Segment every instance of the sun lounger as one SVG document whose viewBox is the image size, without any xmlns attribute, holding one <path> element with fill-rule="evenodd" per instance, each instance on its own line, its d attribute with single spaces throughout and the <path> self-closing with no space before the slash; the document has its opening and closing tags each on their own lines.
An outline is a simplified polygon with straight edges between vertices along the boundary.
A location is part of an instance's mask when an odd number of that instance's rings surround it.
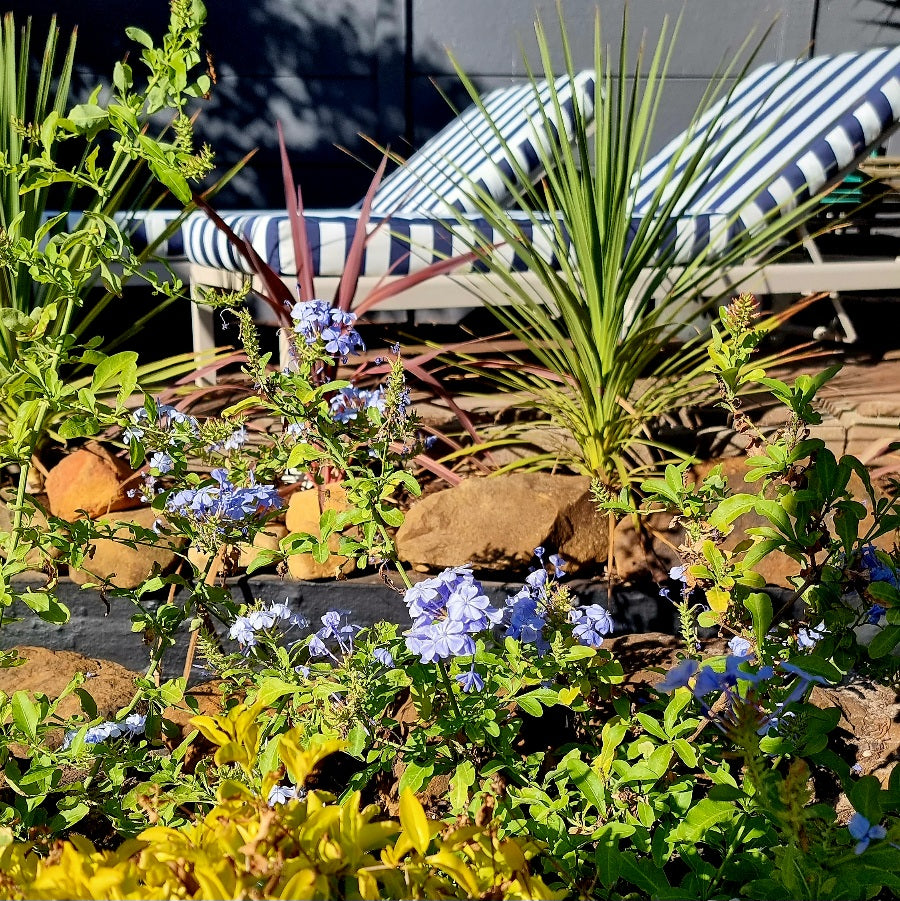
<svg viewBox="0 0 900 901">
<path fill-rule="evenodd" d="M 890 135 L 900 120 L 900 47 L 819 57 L 797 62 L 764 65 L 750 73 L 727 98 L 714 140 L 710 142 L 701 120 L 692 133 L 709 143 L 706 164 L 696 175 L 697 191 L 691 192 L 690 203 L 676 211 L 676 263 L 686 263 L 701 253 L 712 258 L 771 216 L 782 215 L 808 198 L 825 193 Z M 387 227 L 378 229 L 367 245 L 359 296 L 365 296 L 366 287 L 466 249 L 442 220 L 442 202 L 465 210 L 465 186 L 457 185 L 442 195 L 431 190 L 415 195 L 412 174 L 414 159 L 394 177 L 405 187 L 385 196 L 399 207 L 380 212 L 391 219 Z M 896 259 L 824 261 L 812 240 L 806 241 L 812 262 L 762 264 L 754 260 L 723 273 L 719 282 L 706 288 L 709 294 L 735 286 L 769 295 L 900 288 L 900 264 Z M 193 215 L 185 227 L 185 245 L 193 284 L 235 287 L 250 273 L 249 267 L 209 221 Z M 340 275 L 358 215 L 354 210 L 306 212 L 318 290 L 324 297 Z M 385 303 L 384 308 L 409 309 L 477 305 L 493 281 L 476 267 L 426 281 Z M 290 284 L 297 272 L 285 213 L 260 212 L 238 216 L 223 216 L 232 228 L 249 239 L 262 258 Z M 670 166 L 674 149 L 684 144 L 682 135 L 647 162 L 635 187 L 635 226 L 658 180 L 673 177 Z M 464 221 L 491 241 L 490 228 L 474 213 L 464 213 L 462 221 L 452 216 L 455 229 Z M 520 214 L 532 240 L 541 243 L 541 223 Z M 509 246 L 497 249 L 512 269 L 522 268 Z M 853 328 L 837 301 L 836 310 L 850 336 Z M 211 343 L 211 332 L 194 334 L 201 347 Z M 431 209 L 408 210 L 414 196 L 417 205 L 432 201 Z M 705 118 L 711 122 L 718 112 L 712 109 Z M 490 177 L 479 182 L 491 190 Z M 451 166 L 444 174 L 460 173 Z"/>
</svg>

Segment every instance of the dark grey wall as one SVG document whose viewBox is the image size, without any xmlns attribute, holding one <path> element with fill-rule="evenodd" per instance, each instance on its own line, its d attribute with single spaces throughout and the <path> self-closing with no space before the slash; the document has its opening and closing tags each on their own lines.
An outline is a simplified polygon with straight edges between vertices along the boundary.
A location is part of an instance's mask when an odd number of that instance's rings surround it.
<svg viewBox="0 0 900 901">
<path fill-rule="evenodd" d="M 537 11 L 552 34 L 556 31 L 556 0 L 206 0 L 209 15 L 205 38 L 218 79 L 211 100 L 204 106 L 199 129 L 225 168 L 253 148 L 260 148 L 254 161 L 221 198 L 219 206 L 279 206 L 283 204 L 275 134 L 275 120 L 283 122 L 296 176 L 309 207 L 333 207 L 354 203 L 363 193 L 378 155 L 360 136 L 360 132 L 404 152 L 418 145 L 453 116 L 435 83 L 459 106 L 466 102 L 447 56 L 448 49 L 483 90 L 524 76 L 522 49 L 536 62 L 533 20 Z M 654 46 L 666 18 L 682 18 L 657 132 L 658 144 L 678 133 L 688 121 L 711 76 L 733 60 L 744 40 L 763 41 L 757 58 L 764 61 L 896 43 L 900 38 L 900 0 L 630 0 L 630 52 L 632 61 L 643 35 Z M 160 35 L 168 13 L 164 0 L 146 0 L 141 4 L 119 0 L 19 0 L 10 5 L 21 19 L 30 13 L 42 27 L 55 9 L 63 26 L 79 25 L 80 78 L 85 85 L 95 83 L 129 47 L 123 28 L 132 23 Z M 593 64 L 593 13 L 600 7 L 605 40 L 618 48 L 624 0 L 561 0 L 577 66 Z M 560 59 L 558 37 L 552 43 Z"/>
</svg>

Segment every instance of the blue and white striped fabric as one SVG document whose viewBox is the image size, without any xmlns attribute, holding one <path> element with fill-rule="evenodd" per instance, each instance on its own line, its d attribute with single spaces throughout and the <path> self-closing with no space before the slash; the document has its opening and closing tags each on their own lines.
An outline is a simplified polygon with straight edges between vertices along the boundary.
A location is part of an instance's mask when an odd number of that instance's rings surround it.
<svg viewBox="0 0 900 901">
<path fill-rule="evenodd" d="M 541 160 L 553 143 L 560 140 L 560 126 L 567 142 L 573 139 L 573 105 L 577 104 L 585 123 L 593 119 L 595 76 L 593 70 L 583 70 L 570 79 L 568 75 L 555 79 L 554 88 L 560 103 L 561 121 L 557 123 L 551 88 L 547 81 L 519 84 L 491 91 L 482 98 L 484 110 L 474 103 L 386 178 L 374 194 L 372 208 L 375 213 L 390 214 L 396 211 L 445 214 L 453 210 L 476 212 L 477 208 L 472 199 L 474 185 L 501 203 L 510 203 L 509 183 L 519 184 L 518 170 L 527 173 L 530 185 L 542 172 Z"/>
<path fill-rule="evenodd" d="M 454 219 L 452 228 L 433 216 L 397 213 L 387 221 L 375 217 L 369 224 L 361 271 L 364 276 L 402 275 L 420 271 L 431 264 L 467 252 L 469 245 L 451 232 L 459 229 L 460 223 Z M 283 212 L 253 214 L 225 213 L 220 216 L 233 231 L 250 242 L 254 249 L 267 264 L 282 275 L 295 275 L 297 271 L 289 220 Z M 306 212 L 306 226 L 311 250 L 313 271 L 318 277 L 341 276 L 346 258 L 358 221 L 358 213 L 345 210 Z M 207 217 L 194 214 L 186 222 L 184 232 L 188 260 L 206 266 L 252 274 L 253 270 L 219 229 Z M 524 236 L 549 260 L 553 260 L 550 224 L 536 226 L 525 213 L 510 212 L 510 217 L 517 220 Z M 482 236 L 486 245 L 499 243 L 503 240 L 478 214 L 463 214 L 475 238 Z M 506 245 L 495 251 L 512 271 L 525 270 L 525 264 Z M 469 270 L 485 268 L 476 262 Z"/>
<path fill-rule="evenodd" d="M 788 210 L 832 184 L 888 136 L 900 123 L 900 47 L 763 66 L 748 75 L 721 104 L 723 108 L 713 141 L 704 129 L 720 112 L 715 107 L 692 126 L 693 142 L 675 159 L 685 140 L 682 134 L 646 163 L 634 185 L 633 234 L 644 216 L 653 215 L 653 198 L 658 190 L 677 183 L 697 148 L 704 149 L 704 162 L 692 179 L 696 187 L 676 214 L 672 239 L 676 249 L 672 262 L 686 262 L 702 251 L 717 257 L 739 236 L 751 231 L 776 211 Z M 449 229 L 440 220 L 440 212 L 419 210 L 372 217 L 370 232 L 382 220 L 389 219 L 368 241 L 362 275 L 404 274 L 467 248 L 451 239 Z M 284 212 L 262 212 L 254 214 L 224 216 L 234 230 L 246 236 L 270 266 L 285 276 L 297 273 L 288 221 Z M 358 220 L 358 211 L 306 212 L 315 274 L 339 276 Z M 202 265 L 248 272 L 248 267 L 207 218 L 195 213 L 184 226 L 187 259 Z M 521 221 L 524 234 L 542 242 L 552 226 L 533 226 L 524 214 L 510 214 Z M 508 247 L 497 251 L 512 269 L 525 268 Z M 493 241 L 488 225 L 471 213 L 471 226 Z"/>
<path fill-rule="evenodd" d="M 679 258 L 686 259 L 705 249 L 716 256 L 741 234 L 749 232 L 777 212 L 790 210 L 829 186 L 889 136 L 900 120 L 900 47 L 817 57 L 799 62 L 766 65 L 750 73 L 730 96 L 724 98 L 695 124 L 696 136 L 673 168 L 672 160 L 685 140 L 683 134 L 661 150 L 643 169 L 635 192 L 635 216 L 648 216 L 654 194 L 664 185 L 677 185 L 687 163 L 707 139 L 704 164 L 691 179 L 698 188 L 690 193 L 689 203 L 679 211 L 678 238 Z M 708 128 L 713 120 L 718 119 L 715 141 L 709 142 Z"/>
</svg>

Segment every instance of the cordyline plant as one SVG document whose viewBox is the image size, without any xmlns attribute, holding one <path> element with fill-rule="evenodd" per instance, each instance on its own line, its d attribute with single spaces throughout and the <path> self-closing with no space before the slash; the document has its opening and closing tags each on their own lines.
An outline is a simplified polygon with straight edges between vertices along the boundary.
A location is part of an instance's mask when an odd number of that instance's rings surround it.
<svg viewBox="0 0 900 901">
<path fill-rule="evenodd" d="M 603 481 L 612 488 L 633 487 L 665 457 L 678 453 L 660 444 L 649 428 L 659 417 L 708 393 L 712 383 L 704 374 L 708 333 L 698 316 L 714 301 L 699 301 L 726 268 L 768 252 L 812 210 L 810 202 L 763 223 L 734 241 L 718 256 L 703 250 L 687 261 L 677 236 L 678 220 L 712 178 L 741 165 L 722 152 L 732 148 L 733 129 L 723 147 L 721 114 L 700 122 L 746 69 L 733 62 L 711 83 L 658 185 L 637 209 L 637 187 L 650 154 L 677 31 L 669 38 L 666 24 L 653 51 L 640 54 L 629 73 L 627 16 L 623 21 L 617 75 L 602 43 L 599 14 L 594 23 L 594 119 L 586 115 L 575 96 L 571 102 L 571 142 L 536 142 L 545 178 L 533 185 L 518 163 L 515 148 L 505 147 L 514 172 L 506 182 L 516 215 L 473 182 L 469 191 L 478 214 L 526 264 L 530 280 L 509 269 L 488 239 L 471 228 L 462 214 L 450 227 L 495 278 L 496 291 L 484 290 L 483 300 L 502 324 L 526 346 L 531 362 L 514 359 L 483 364 L 481 370 L 549 416 L 548 426 L 571 436 L 558 450 L 523 459 L 517 465 L 565 466 Z M 552 93 L 533 124 L 537 132 L 563 133 L 563 103 L 553 86 L 555 69 L 547 33 L 539 20 L 535 27 L 543 72 L 528 74 L 532 84 L 546 77 Z M 571 80 L 576 73 L 566 28 L 560 20 L 563 65 Z M 476 104 L 484 109 L 472 80 L 454 63 L 458 74 Z M 748 139 L 746 153 L 756 145 Z"/>
<path fill-rule="evenodd" d="M 297 300 L 303 303 L 327 303 L 333 310 L 333 317 L 339 319 L 351 312 L 356 316 L 363 316 L 383 302 L 431 278 L 444 275 L 473 261 L 474 253 L 463 254 L 433 263 L 405 276 L 390 279 L 386 277 L 362 298 L 357 297 L 366 243 L 379 229 L 391 227 L 389 217 L 381 218 L 371 229 L 372 201 L 380 183 L 387 159 L 383 160 L 375 173 L 362 203 L 340 280 L 333 298 L 329 301 L 322 301 L 316 292 L 311 249 L 306 225 L 301 189 L 294 181 L 280 123 L 278 129 L 286 207 L 297 270 L 294 291 L 288 284 L 284 276 L 263 260 L 247 238 L 236 233 L 220 215 L 203 199 L 195 198 L 196 203 L 226 237 L 261 283 L 259 293 L 283 331 L 292 329 L 291 313 Z M 481 440 L 470 418 L 440 381 L 425 366 L 432 354 L 402 360 L 405 371 L 428 390 L 445 402 L 473 441 L 480 445 Z M 423 453 L 418 459 L 419 464 L 451 484 L 459 483 L 459 478 L 453 471 Z M 350 378 L 356 383 L 389 373 L 390 365 L 377 360 L 373 365 L 361 365 Z M 337 370 L 336 363 L 322 372 L 322 377 L 334 377 Z M 205 301 L 217 306 L 215 292 L 207 292 Z M 443 435 L 454 448 L 460 446 Z"/>
</svg>

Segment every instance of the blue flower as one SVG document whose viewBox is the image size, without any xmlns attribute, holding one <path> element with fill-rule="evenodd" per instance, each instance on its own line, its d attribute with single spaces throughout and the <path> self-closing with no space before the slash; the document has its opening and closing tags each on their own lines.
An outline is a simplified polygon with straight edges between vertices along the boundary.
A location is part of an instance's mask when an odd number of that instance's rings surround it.
<svg viewBox="0 0 900 901">
<path fill-rule="evenodd" d="M 900 588 L 895 570 L 885 562 L 874 545 L 869 544 L 863 547 L 860 558 L 860 564 L 864 572 L 867 572 L 871 582 L 886 582 L 896 588 Z"/>
<path fill-rule="evenodd" d="M 229 631 L 229 637 L 233 640 L 237 640 L 243 649 L 248 649 L 257 645 L 257 639 L 255 634 L 256 628 L 249 618 L 244 616 L 237 616 Z"/>
<path fill-rule="evenodd" d="M 731 653 L 739 657 L 748 657 L 752 650 L 752 646 L 750 642 L 741 636 L 734 636 L 728 643 L 728 647 Z"/>
<path fill-rule="evenodd" d="M 563 578 L 565 571 L 564 567 L 566 562 L 562 556 L 558 554 L 554 554 L 549 557 L 549 561 L 554 567 L 554 578 L 559 579 Z"/>
<path fill-rule="evenodd" d="M 474 641 L 466 631 L 463 623 L 449 618 L 428 623 L 417 624 L 406 636 L 406 644 L 411 652 L 419 655 L 422 663 L 430 663 L 456 656 L 471 656 L 475 651 Z"/>
<path fill-rule="evenodd" d="M 572 608 L 569 613 L 569 619 L 574 625 L 572 632 L 574 638 L 582 644 L 592 647 L 600 647 L 603 642 L 603 636 L 610 634 L 614 628 L 614 622 L 606 609 L 596 603 L 587 606 Z"/>
<path fill-rule="evenodd" d="M 857 855 L 862 854 L 867 848 L 872 840 L 884 839 L 887 835 L 885 827 L 878 825 L 871 825 L 870 821 L 860 813 L 855 812 L 848 825 L 848 829 L 852 838 L 858 841 L 854 850 Z"/>
<path fill-rule="evenodd" d="M 867 613 L 867 624 L 877 625 L 880 623 L 881 617 L 886 614 L 886 608 L 879 604 L 873 604 Z"/>
<path fill-rule="evenodd" d="M 535 592 L 539 591 L 545 587 L 548 581 L 548 575 L 545 569 L 537 569 L 528 575 L 525 580 L 527 586 Z"/>
<path fill-rule="evenodd" d="M 389 650 L 385 648 L 380 647 L 373 650 L 373 658 L 382 665 L 387 668 L 394 668 L 395 662 Z"/>
<path fill-rule="evenodd" d="M 679 581 L 686 584 L 685 575 L 687 568 L 686 564 L 670 568 L 669 578 L 674 581 Z"/>
<path fill-rule="evenodd" d="M 306 795 L 306 791 L 294 785 L 283 785 L 277 784 L 271 789 L 267 800 L 268 806 L 273 808 L 279 804 L 283 805 L 292 800 L 302 799 Z"/>
<path fill-rule="evenodd" d="M 697 671 L 699 666 L 698 661 L 692 658 L 686 658 L 670 670 L 662 681 L 656 686 L 657 690 L 663 693 L 670 693 L 678 688 L 687 687 L 689 681 Z"/>
<path fill-rule="evenodd" d="M 805 650 L 812 649 L 818 642 L 822 640 L 827 633 L 824 629 L 824 622 L 821 622 L 817 627 L 808 629 L 802 626 L 798 631 L 797 638 L 798 647 Z"/>
<path fill-rule="evenodd" d="M 164 474 L 170 472 L 174 467 L 174 462 L 171 456 L 162 452 L 154 452 L 151 457 L 149 463 L 150 467 L 155 469 Z"/>
<path fill-rule="evenodd" d="M 382 387 L 372 390 L 357 389 L 351 385 L 340 389 L 329 401 L 329 405 L 332 416 L 337 422 L 346 423 L 357 418 L 359 412 L 369 409 L 375 409 L 383 413 L 385 408 L 385 392 Z"/>
<path fill-rule="evenodd" d="M 535 548 L 533 552 L 535 556 L 540 561 L 542 561 L 545 553 L 544 547 L 539 545 Z"/>
<path fill-rule="evenodd" d="M 484 685 L 484 681 L 480 675 L 475 671 L 474 666 L 471 669 L 455 676 L 456 681 L 459 683 L 463 691 L 467 693 L 483 691 Z"/>
</svg>

